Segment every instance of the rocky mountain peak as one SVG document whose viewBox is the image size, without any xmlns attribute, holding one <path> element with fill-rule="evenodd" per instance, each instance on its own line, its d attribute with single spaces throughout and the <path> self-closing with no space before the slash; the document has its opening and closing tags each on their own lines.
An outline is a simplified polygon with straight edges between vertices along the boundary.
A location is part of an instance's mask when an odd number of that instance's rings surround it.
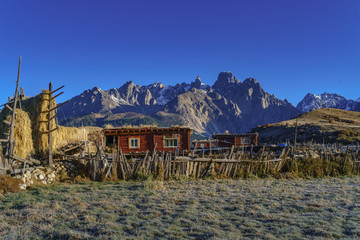
<svg viewBox="0 0 360 240">
<path fill-rule="evenodd" d="M 200 89 L 202 87 L 203 83 L 202 83 L 200 78 L 198 75 L 194 82 L 191 82 L 190 88 L 196 88 Z"/>
<path fill-rule="evenodd" d="M 150 85 L 149 86 L 153 88 L 164 88 L 164 85 L 163 84 L 159 82 L 155 82 L 154 84 Z"/>
<path fill-rule="evenodd" d="M 253 85 L 259 85 L 258 81 L 254 78 L 247 78 L 246 80 L 245 78 L 244 84 Z"/>
<path fill-rule="evenodd" d="M 241 81 L 235 78 L 235 77 L 232 72 L 230 72 L 226 71 L 228 72 L 223 72 L 219 73 L 218 77 L 216 81 L 213 86 L 214 89 L 220 89 L 225 87 L 229 85 L 237 84 L 241 83 Z"/>
<path fill-rule="evenodd" d="M 102 89 L 98 87 L 94 87 L 90 90 L 87 91 L 94 93 L 92 94 L 97 94 L 102 91 Z"/>
</svg>

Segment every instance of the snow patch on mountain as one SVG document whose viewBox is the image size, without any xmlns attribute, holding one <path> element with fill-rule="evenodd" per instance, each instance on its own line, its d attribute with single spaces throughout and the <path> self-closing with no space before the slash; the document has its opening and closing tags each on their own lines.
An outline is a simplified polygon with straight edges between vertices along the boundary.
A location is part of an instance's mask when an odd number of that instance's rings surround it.
<svg viewBox="0 0 360 240">
<path fill-rule="evenodd" d="M 125 99 L 115 97 L 114 95 L 110 95 L 111 100 L 120 105 L 131 105 L 124 100 Z"/>
</svg>

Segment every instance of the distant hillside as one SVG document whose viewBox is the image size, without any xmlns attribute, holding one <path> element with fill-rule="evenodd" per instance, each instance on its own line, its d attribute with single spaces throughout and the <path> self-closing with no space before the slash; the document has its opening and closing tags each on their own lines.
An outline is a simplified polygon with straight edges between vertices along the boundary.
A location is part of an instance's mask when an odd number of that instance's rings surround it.
<svg viewBox="0 0 360 240">
<path fill-rule="evenodd" d="M 327 143 L 337 142 L 348 143 L 360 142 L 360 113 L 356 112 L 329 108 L 322 108 L 324 109 L 314 110 L 298 116 L 297 142 L 310 141 L 312 140 L 319 143 L 323 143 L 324 140 Z M 295 127 L 296 123 L 296 118 L 290 120 L 261 126 L 258 127 L 252 130 L 259 133 L 259 141 L 269 143 L 283 143 L 287 139 L 293 142 L 294 140 Z"/>
</svg>

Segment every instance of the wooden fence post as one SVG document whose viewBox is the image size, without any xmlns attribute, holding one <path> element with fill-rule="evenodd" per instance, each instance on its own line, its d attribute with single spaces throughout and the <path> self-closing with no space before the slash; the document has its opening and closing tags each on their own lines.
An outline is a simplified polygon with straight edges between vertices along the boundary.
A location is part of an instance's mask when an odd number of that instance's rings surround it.
<svg viewBox="0 0 360 240">
<path fill-rule="evenodd" d="M 12 118 L 10 127 L 10 131 L 8 144 L 7 148 L 6 157 L 8 162 L 4 164 L 8 164 L 10 162 L 11 156 L 12 156 L 14 152 L 13 153 L 14 146 L 13 148 L 14 142 L 14 129 L 16 113 L 16 107 L 18 99 L 19 87 L 20 74 L 21 64 L 21 57 L 20 55 L 19 60 L 18 71 L 16 87 L 13 102 L 14 100 L 12 111 Z"/>
<path fill-rule="evenodd" d="M 52 170 L 53 166 L 53 160 L 52 151 L 53 145 L 52 132 L 51 130 L 53 129 L 52 122 L 52 113 L 51 109 L 53 108 L 52 99 L 52 97 L 53 85 L 51 81 L 49 84 L 49 103 L 48 124 L 48 141 L 49 147 L 48 156 L 49 166 Z"/>
<path fill-rule="evenodd" d="M 49 100 L 48 110 L 43 113 L 47 113 L 47 121 L 45 121 L 48 125 L 48 129 L 46 133 L 48 134 L 48 159 L 49 167 L 52 168 L 53 166 L 53 143 L 52 132 L 58 129 L 58 127 L 53 126 L 52 121 L 58 115 L 52 113 L 58 108 L 70 101 L 69 99 L 65 102 L 61 104 L 54 106 L 53 102 L 52 101 L 57 97 L 64 93 L 65 92 L 62 92 L 53 97 L 53 93 L 63 88 L 65 86 L 62 86 L 54 91 L 52 82 L 49 83 L 48 102 Z"/>
</svg>

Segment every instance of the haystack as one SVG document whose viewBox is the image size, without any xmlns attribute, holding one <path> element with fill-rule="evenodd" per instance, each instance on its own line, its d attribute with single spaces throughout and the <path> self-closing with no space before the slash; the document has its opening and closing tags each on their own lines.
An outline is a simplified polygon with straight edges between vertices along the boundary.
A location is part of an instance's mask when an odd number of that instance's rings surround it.
<svg viewBox="0 0 360 240">
<path fill-rule="evenodd" d="M 49 105 L 49 91 L 43 90 L 41 94 L 23 101 L 22 102 L 22 107 L 28 114 L 30 119 L 32 132 L 33 145 L 37 156 L 43 156 L 45 157 L 48 151 L 48 122 L 47 124 Z M 71 142 L 85 140 L 87 140 L 87 133 L 84 128 L 80 128 L 68 127 L 58 126 L 57 124 L 54 117 L 52 121 L 52 127 L 54 128 L 58 127 L 58 129 L 53 132 L 53 152 L 56 153 L 56 149 L 60 148 Z M 52 105 L 56 107 L 56 103 L 54 99 L 52 99 Z"/>
<path fill-rule="evenodd" d="M 22 158 L 26 158 L 35 152 L 34 150 L 32 134 L 31 121 L 28 113 L 18 108 L 16 111 L 15 123 L 14 134 L 14 138 L 16 142 L 15 147 L 14 154 Z M 12 117 L 10 111 L 3 110 L 0 115 L 1 122 L 0 126 L 0 130 L 3 135 L 3 139 L 8 137 L 2 133 L 9 133 L 10 129 L 3 121 L 5 119 L 10 122 Z"/>
</svg>

